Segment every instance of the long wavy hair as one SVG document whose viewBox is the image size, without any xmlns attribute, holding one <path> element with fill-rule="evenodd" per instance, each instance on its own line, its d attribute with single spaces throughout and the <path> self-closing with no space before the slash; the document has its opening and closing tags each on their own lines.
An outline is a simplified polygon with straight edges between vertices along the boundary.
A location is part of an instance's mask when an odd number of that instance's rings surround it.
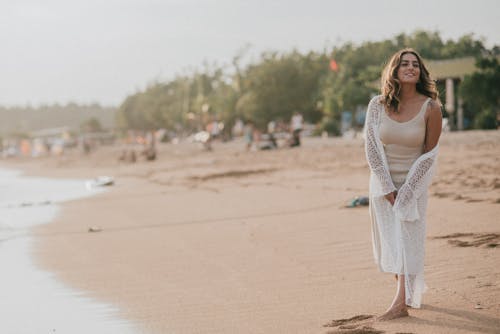
<svg viewBox="0 0 500 334">
<path fill-rule="evenodd" d="M 400 66 L 403 55 L 410 53 L 411 54 L 415 55 L 419 63 L 420 71 L 419 79 L 416 85 L 416 90 L 420 93 L 435 100 L 438 100 L 438 93 L 435 82 L 431 78 L 429 73 L 421 57 L 418 52 L 411 48 L 405 48 L 395 53 L 383 70 L 381 78 L 381 95 L 382 93 L 381 101 L 386 107 L 388 111 L 399 112 L 400 96 L 401 85 L 397 77 L 397 73 Z"/>
</svg>

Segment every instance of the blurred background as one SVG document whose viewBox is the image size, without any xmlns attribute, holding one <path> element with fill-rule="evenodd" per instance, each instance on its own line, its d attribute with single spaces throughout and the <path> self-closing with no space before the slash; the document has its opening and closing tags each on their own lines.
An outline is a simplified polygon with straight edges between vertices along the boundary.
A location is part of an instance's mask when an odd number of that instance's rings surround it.
<svg viewBox="0 0 500 334">
<path fill-rule="evenodd" d="M 185 139 L 198 140 L 200 132 L 212 133 L 223 142 L 243 135 L 245 124 L 250 124 L 264 135 L 271 130 L 287 132 L 292 115 L 298 111 L 304 118 L 304 135 L 336 136 L 357 133 L 362 129 L 366 106 L 370 98 L 378 92 L 380 73 L 389 56 L 403 47 L 413 47 L 422 55 L 439 88 L 445 120 L 445 130 L 496 129 L 499 121 L 500 88 L 500 5 L 494 0 L 464 1 L 328 1 L 320 0 L 302 1 L 152 0 L 20 1 L 10 2 L 1 0 L 0 35 L 3 53 L 0 65 L 0 145 L 1 157 L 59 155 L 75 146 L 87 153 L 98 146 L 122 142 L 148 143 L 153 139 L 174 143 Z"/>
</svg>

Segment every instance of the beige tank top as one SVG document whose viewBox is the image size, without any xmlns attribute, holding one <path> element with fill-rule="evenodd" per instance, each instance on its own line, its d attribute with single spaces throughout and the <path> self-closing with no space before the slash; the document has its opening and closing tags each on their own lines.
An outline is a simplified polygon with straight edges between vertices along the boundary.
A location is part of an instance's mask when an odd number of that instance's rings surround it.
<svg viewBox="0 0 500 334">
<path fill-rule="evenodd" d="M 412 165 L 415 161 L 423 152 L 426 131 L 425 120 L 425 113 L 428 104 L 431 99 L 429 97 L 423 104 L 418 114 L 410 120 L 405 122 L 399 122 L 392 119 L 388 116 L 386 112 L 382 113 L 380 128 L 380 138 L 383 144 L 392 180 L 398 189 L 404 182 L 407 174 Z"/>
</svg>

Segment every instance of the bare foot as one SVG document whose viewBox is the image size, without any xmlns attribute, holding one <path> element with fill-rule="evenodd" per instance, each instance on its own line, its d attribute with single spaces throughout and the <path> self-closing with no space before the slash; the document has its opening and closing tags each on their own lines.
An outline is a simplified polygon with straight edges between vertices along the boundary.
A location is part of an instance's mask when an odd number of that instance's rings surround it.
<svg viewBox="0 0 500 334">
<path fill-rule="evenodd" d="M 401 305 L 403 306 L 395 306 L 391 308 L 383 314 L 381 316 L 377 317 L 377 320 L 381 321 L 385 321 L 403 317 L 409 316 L 409 314 L 406 305 Z"/>
</svg>

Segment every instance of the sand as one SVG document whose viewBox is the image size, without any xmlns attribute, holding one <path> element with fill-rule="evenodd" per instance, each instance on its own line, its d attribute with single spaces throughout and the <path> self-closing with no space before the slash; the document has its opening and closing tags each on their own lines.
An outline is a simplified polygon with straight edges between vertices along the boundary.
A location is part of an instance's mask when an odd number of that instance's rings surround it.
<svg viewBox="0 0 500 334">
<path fill-rule="evenodd" d="M 124 317 L 140 324 L 146 333 L 500 333 L 500 130 L 442 134 L 439 171 L 430 189 L 425 269 L 428 288 L 421 309 L 410 309 L 410 317 L 379 323 L 373 317 L 384 312 L 396 291 L 393 275 L 378 272 L 372 256 L 370 224 L 367 207 L 345 208 L 350 200 L 368 192 L 368 171 L 361 139 L 333 139 L 305 138 L 302 148 L 246 152 L 243 142 L 215 143 L 213 152 L 206 152 L 193 143 L 160 144 L 158 161 L 150 162 L 140 159 L 134 165 L 118 161 L 121 147 L 101 147 L 86 158 L 79 152 L 72 152 L 61 158 L 23 159 L 1 161 L 2 166 L 23 169 L 27 174 L 51 177 L 91 178 L 100 175 L 114 176 L 116 183 L 108 192 L 90 198 L 66 203 L 56 221 L 33 229 L 36 242 L 34 259 L 41 268 L 55 273 L 59 280 L 96 298 L 119 306 Z M 98 232 L 87 232 L 94 227 Z"/>
</svg>

